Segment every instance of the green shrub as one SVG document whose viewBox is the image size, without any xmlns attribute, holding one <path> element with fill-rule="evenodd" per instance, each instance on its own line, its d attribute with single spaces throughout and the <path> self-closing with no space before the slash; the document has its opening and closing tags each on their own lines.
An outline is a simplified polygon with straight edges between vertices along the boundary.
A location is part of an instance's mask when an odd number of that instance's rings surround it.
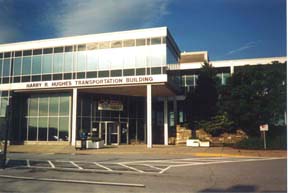
<svg viewBox="0 0 288 193">
<path fill-rule="evenodd" d="M 264 149 L 264 139 L 262 138 L 250 137 L 252 138 L 245 139 L 235 144 L 234 147 L 238 148 L 249 149 Z M 287 149 L 286 136 L 277 136 L 277 137 L 270 138 L 272 137 L 268 137 L 266 141 L 266 145 L 267 149 Z"/>
</svg>

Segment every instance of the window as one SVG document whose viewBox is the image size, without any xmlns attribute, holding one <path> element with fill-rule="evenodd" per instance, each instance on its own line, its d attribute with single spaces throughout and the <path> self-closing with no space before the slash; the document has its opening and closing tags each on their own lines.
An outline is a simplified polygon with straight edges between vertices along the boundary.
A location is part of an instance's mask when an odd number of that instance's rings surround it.
<svg viewBox="0 0 288 193">
<path fill-rule="evenodd" d="M 93 71 L 98 69 L 98 55 L 97 53 L 99 52 L 95 51 L 91 51 L 87 53 L 87 70 L 89 71 Z"/>
<path fill-rule="evenodd" d="M 32 59 L 32 74 L 41 74 L 41 56 L 33 56 Z"/>
<path fill-rule="evenodd" d="M 118 48 L 122 47 L 122 41 L 113 41 L 115 42 L 111 42 L 111 48 Z"/>
<path fill-rule="evenodd" d="M 135 40 L 124 40 L 123 42 L 123 46 L 126 47 L 136 46 L 135 45 Z"/>
<path fill-rule="evenodd" d="M 44 55 L 43 58 L 42 73 L 51 73 L 52 71 L 52 55 Z"/>
<path fill-rule="evenodd" d="M 155 38 L 151 38 L 151 45 L 160 44 L 161 44 L 161 37 L 157 37 Z"/>
<path fill-rule="evenodd" d="M 53 66 L 53 73 L 59 73 L 63 71 L 62 68 L 63 70 L 63 61 L 64 63 L 63 58 L 63 53 L 56 53 L 55 55 L 54 53 Z"/>
<path fill-rule="evenodd" d="M 31 71 L 31 57 L 23 57 L 22 68 L 22 75 L 30 75 Z"/>
<path fill-rule="evenodd" d="M 141 46 L 145 45 L 145 39 L 136 39 L 136 46 Z"/>
<path fill-rule="evenodd" d="M 10 69 L 11 63 L 10 59 L 4 59 L 3 66 L 3 77 L 11 76 L 10 75 Z"/>
</svg>

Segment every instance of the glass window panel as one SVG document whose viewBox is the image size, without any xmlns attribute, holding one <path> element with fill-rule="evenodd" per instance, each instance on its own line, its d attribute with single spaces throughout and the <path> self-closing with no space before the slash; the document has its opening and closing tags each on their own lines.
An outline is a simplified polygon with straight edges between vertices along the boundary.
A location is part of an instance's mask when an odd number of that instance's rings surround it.
<svg viewBox="0 0 288 193">
<path fill-rule="evenodd" d="M 59 53 L 63 52 L 63 49 L 65 48 L 61 47 L 58 47 L 54 48 L 54 53 Z"/>
<path fill-rule="evenodd" d="M 48 117 L 39 117 L 38 120 L 38 140 L 41 141 L 46 141 L 47 139 L 47 125 Z"/>
<path fill-rule="evenodd" d="M 31 57 L 23 57 L 22 68 L 22 75 L 30 75 L 31 69 Z"/>
<path fill-rule="evenodd" d="M 123 42 L 123 46 L 126 47 L 135 46 L 135 40 L 124 40 Z"/>
<path fill-rule="evenodd" d="M 0 59 L 3 58 L 3 53 L 0 53 Z"/>
<path fill-rule="evenodd" d="M 91 71 L 99 69 L 98 68 L 98 55 L 97 53 L 99 52 L 95 51 L 91 51 L 87 53 L 87 70 Z"/>
<path fill-rule="evenodd" d="M 85 51 L 86 49 L 86 45 L 84 44 L 80 45 L 78 45 L 78 51 Z"/>
<path fill-rule="evenodd" d="M 115 41 L 111 42 L 111 48 L 118 48 L 122 47 L 122 41 Z"/>
<path fill-rule="evenodd" d="M 41 74 L 41 56 L 33 56 L 32 59 L 32 74 Z"/>
<path fill-rule="evenodd" d="M 111 73 L 111 77 L 118 77 L 122 76 L 122 70 L 112 70 Z"/>
<path fill-rule="evenodd" d="M 162 44 L 166 44 L 166 37 L 162 37 Z"/>
<path fill-rule="evenodd" d="M 63 53 L 56 53 L 55 55 L 54 53 L 53 68 L 53 73 L 58 73 L 64 71 L 62 70 L 63 68 L 63 60 L 64 56 L 63 58 Z"/>
<path fill-rule="evenodd" d="M 110 67 L 110 66 L 111 60 L 110 62 L 111 57 L 111 53 L 109 53 L 109 50 L 100 50 L 98 51 L 99 53 L 99 68 L 100 70 L 109 69 Z"/>
<path fill-rule="evenodd" d="M 0 97 L 1 101 L 0 116 L 3 117 L 7 116 L 6 115 L 6 108 L 8 104 L 8 98 L 4 97 L 2 97 L 1 99 Z"/>
<path fill-rule="evenodd" d="M 155 46 L 150 46 L 149 48 L 149 52 L 148 52 L 149 54 L 147 60 L 148 58 L 148 66 L 161 66 L 162 64 L 162 57 L 165 53 L 166 48 L 165 47 L 164 45 L 153 45 Z"/>
<path fill-rule="evenodd" d="M 153 67 L 155 68 L 151 68 L 151 74 L 161 74 L 161 67 Z"/>
<path fill-rule="evenodd" d="M 62 141 L 68 141 L 69 137 L 68 135 L 69 131 L 68 133 L 69 129 L 69 117 L 60 117 L 59 124 L 59 140 Z"/>
<path fill-rule="evenodd" d="M 43 58 L 42 73 L 51 73 L 52 71 L 52 55 L 44 55 Z"/>
<path fill-rule="evenodd" d="M 230 73 L 223 73 L 223 77 L 222 84 L 225 85 L 227 84 L 227 81 L 230 77 Z"/>
<path fill-rule="evenodd" d="M 72 72 L 73 68 L 73 53 L 69 52 L 70 53 L 65 53 L 65 59 L 64 72 Z"/>
<path fill-rule="evenodd" d="M 126 76 L 134 76 L 135 74 L 135 69 L 126 69 L 124 70 L 123 71 L 123 75 Z"/>
<path fill-rule="evenodd" d="M 91 43 L 87 44 L 87 50 L 94 50 L 98 49 L 98 43 Z"/>
<path fill-rule="evenodd" d="M 161 44 L 161 37 L 154 37 L 156 38 L 151 38 L 151 45 L 160 44 Z"/>
<path fill-rule="evenodd" d="M 123 67 L 126 68 L 135 68 L 135 53 L 137 51 L 133 48 L 125 48 L 125 52 L 124 50 L 122 54 L 123 60 Z"/>
<path fill-rule="evenodd" d="M 85 71 L 86 69 L 86 52 L 78 52 L 77 56 L 77 60 L 76 71 Z"/>
<path fill-rule="evenodd" d="M 41 81 L 41 76 L 39 75 L 34 76 L 36 75 L 32 76 L 32 82 L 39 81 Z"/>
<path fill-rule="evenodd" d="M 42 75 L 42 81 L 47 81 L 51 80 L 51 75 Z"/>
<path fill-rule="evenodd" d="M 0 59 L 0 77 L 2 77 L 2 69 L 3 63 L 3 59 Z M 1 81 L 0 80 L 0 82 L 1 82 Z"/>
<path fill-rule="evenodd" d="M 28 140 L 37 140 L 37 118 L 32 118 L 30 117 L 28 121 L 29 126 L 28 133 Z"/>
<path fill-rule="evenodd" d="M 10 76 L 10 65 L 11 67 L 10 59 L 4 59 L 3 66 L 3 77 Z"/>
<path fill-rule="evenodd" d="M 53 96 L 49 98 L 51 99 L 50 100 L 49 103 L 50 101 L 49 108 L 49 116 L 58 116 L 58 111 L 59 101 L 59 97 Z"/>
<path fill-rule="evenodd" d="M 20 77 L 14 77 L 13 80 L 14 83 L 16 83 L 20 82 Z"/>
<path fill-rule="evenodd" d="M 64 80 L 71 79 L 72 79 L 72 73 L 65 73 L 64 76 Z"/>
<path fill-rule="evenodd" d="M 99 49 L 105 49 L 110 48 L 110 42 L 100 42 L 99 45 Z"/>
<path fill-rule="evenodd" d="M 145 45 L 145 39 L 136 39 L 136 46 L 141 46 Z"/>
<path fill-rule="evenodd" d="M 140 47 L 136 49 L 135 50 L 135 66 L 138 67 L 145 67 L 147 66 L 146 61 L 147 54 L 146 53 L 147 47 Z"/>
<path fill-rule="evenodd" d="M 24 50 L 23 52 L 23 56 L 31 56 L 32 54 L 32 50 Z"/>
<path fill-rule="evenodd" d="M 45 48 L 43 51 L 44 54 L 51 54 L 53 52 L 53 48 Z"/>
<path fill-rule="evenodd" d="M 110 57 L 110 61 L 111 61 L 110 65 L 110 69 L 122 69 L 123 67 L 123 54 L 125 50 L 123 50 L 123 48 L 121 49 L 114 49 L 110 51 L 110 55 L 114 57 Z"/>
<path fill-rule="evenodd" d="M 13 68 L 14 66 L 13 72 L 14 76 L 20 75 L 21 73 L 21 64 L 22 58 L 15 58 Z"/>
<path fill-rule="evenodd" d="M 64 96 L 60 97 L 60 116 L 64 116 L 65 115 L 69 116 L 69 97 L 67 96 Z"/>
<path fill-rule="evenodd" d="M 15 53 L 15 57 L 21 57 L 22 55 L 22 51 L 16 51 Z"/>
<path fill-rule="evenodd" d="M 87 72 L 87 78 L 96 78 L 97 76 L 97 71 L 89 71 L 91 72 Z"/>
<path fill-rule="evenodd" d="M 85 77 L 85 72 L 79 72 L 81 73 L 77 73 L 77 79 L 84 79 Z"/>
<path fill-rule="evenodd" d="M 72 52 L 73 50 L 73 46 L 66 46 L 65 48 L 65 52 Z"/>
<path fill-rule="evenodd" d="M 138 68 L 140 69 L 136 69 L 136 75 L 145 75 L 145 68 Z"/>
<path fill-rule="evenodd" d="M 109 71 L 99 71 L 98 74 L 99 77 L 109 77 Z"/>
<path fill-rule="evenodd" d="M 40 97 L 39 100 L 39 116 L 48 116 L 48 98 L 46 97 Z"/>
<path fill-rule="evenodd" d="M 194 75 L 186 75 L 186 86 L 193 86 L 194 84 Z"/>
<path fill-rule="evenodd" d="M 51 141 L 57 141 L 58 139 L 58 117 L 49 117 L 49 133 L 48 140 Z"/>
<path fill-rule="evenodd" d="M 32 116 L 38 116 L 38 98 L 29 98 L 29 114 L 27 115 Z"/>
<path fill-rule="evenodd" d="M 30 82 L 30 76 L 22 76 L 22 82 Z"/>
<path fill-rule="evenodd" d="M 5 54 L 4 52 L 4 58 L 8 58 L 11 57 L 11 53 L 10 52 L 6 52 Z"/>
<path fill-rule="evenodd" d="M 33 50 L 33 55 L 41 55 L 42 53 L 42 49 L 35 49 L 37 50 Z"/>
</svg>

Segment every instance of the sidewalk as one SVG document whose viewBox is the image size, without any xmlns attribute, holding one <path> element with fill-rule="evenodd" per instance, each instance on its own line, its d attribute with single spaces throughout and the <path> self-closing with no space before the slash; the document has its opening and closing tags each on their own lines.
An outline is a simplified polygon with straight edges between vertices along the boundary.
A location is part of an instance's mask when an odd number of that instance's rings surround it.
<svg viewBox="0 0 288 193">
<path fill-rule="evenodd" d="M 65 145 L 12 145 L 8 147 L 8 153 L 35 153 L 58 154 L 123 154 L 144 154 L 173 155 L 200 156 L 235 157 L 240 157 L 244 156 L 251 157 L 287 157 L 287 151 L 283 150 L 248 150 L 236 149 L 229 147 L 210 147 L 206 148 L 202 147 L 187 147 L 184 145 L 173 145 L 169 146 L 159 145 L 153 145 L 153 149 L 147 149 L 146 145 L 130 145 L 110 146 L 100 149 L 76 150 L 74 147 Z"/>
</svg>

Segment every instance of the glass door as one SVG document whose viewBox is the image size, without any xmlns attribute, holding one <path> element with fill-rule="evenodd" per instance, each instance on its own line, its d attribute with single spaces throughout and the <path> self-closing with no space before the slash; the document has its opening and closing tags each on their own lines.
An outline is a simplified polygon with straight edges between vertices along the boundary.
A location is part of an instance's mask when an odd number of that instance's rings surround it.
<svg viewBox="0 0 288 193">
<path fill-rule="evenodd" d="M 118 135 L 119 128 L 119 124 L 118 124 L 114 122 L 107 122 L 107 128 L 109 135 L 108 133 L 109 137 L 108 135 L 109 141 L 108 139 L 110 145 L 111 144 L 115 144 L 113 145 L 117 144 L 117 145 L 119 144 Z"/>
</svg>

